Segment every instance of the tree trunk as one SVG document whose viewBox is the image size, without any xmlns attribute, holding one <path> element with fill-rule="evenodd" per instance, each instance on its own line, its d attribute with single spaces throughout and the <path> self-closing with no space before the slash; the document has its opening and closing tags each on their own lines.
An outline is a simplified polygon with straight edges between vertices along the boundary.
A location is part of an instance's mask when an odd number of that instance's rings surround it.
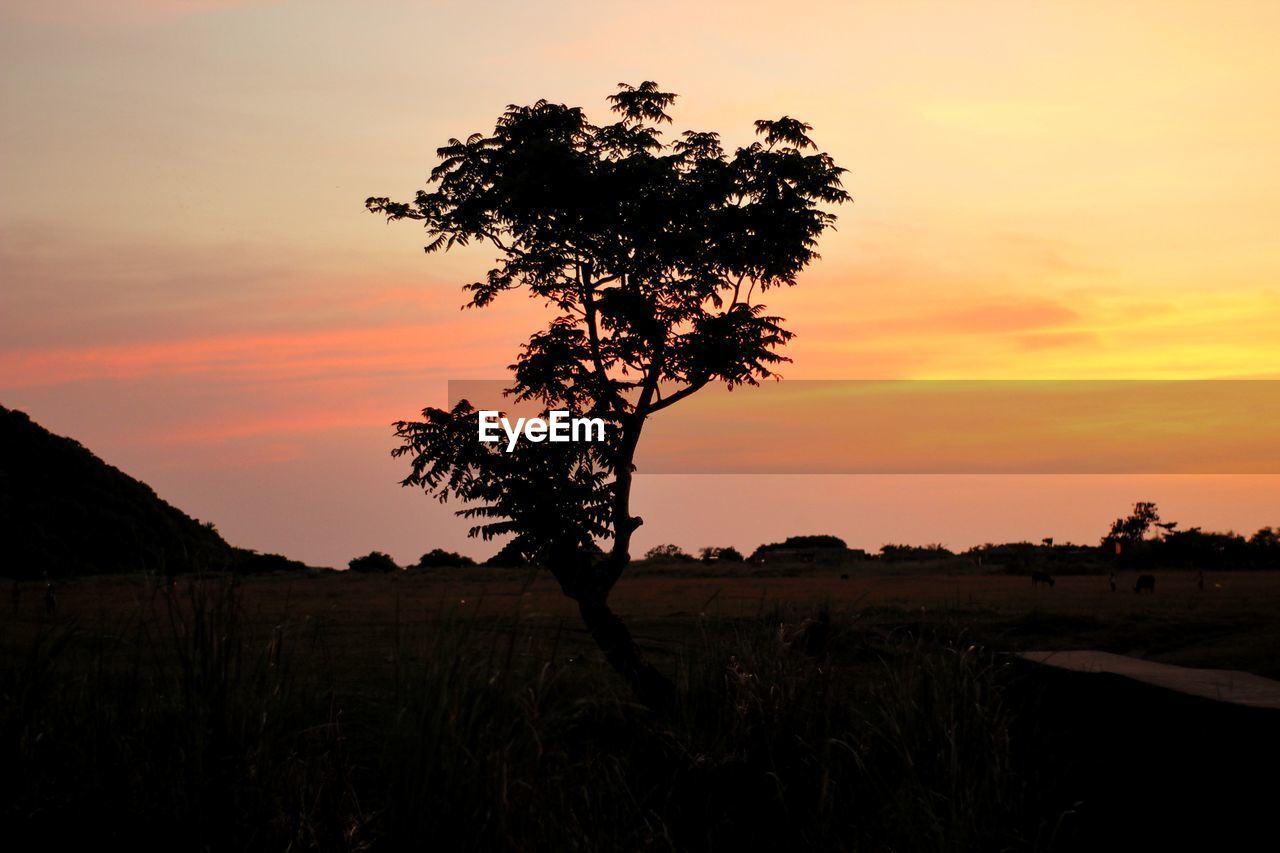
<svg viewBox="0 0 1280 853">
<path fill-rule="evenodd" d="M 674 697 L 674 688 L 669 679 L 647 661 L 624 622 L 608 605 L 608 596 L 621 570 L 615 567 L 612 556 L 593 564 L 585 554 L 576 550 L 571 553 L 562 553 L 550 562 L 551 571 L 559 583 L 564 594 L 577 602 L 583 623 L 611 666 L 631 687 L 638 701 L 658 711 L 669 707 Z"/>
<path fill-rule="evenodd" d="M 605 597 L 578 600 L 581 617 L 588 630 L 610 664 L 630 685 L 638 701 L 655 710 L 667 709 L 674 700 L 674 687 L 668 678 L 646 660 L 623 621 L 611 610 Z"/>
</svg>

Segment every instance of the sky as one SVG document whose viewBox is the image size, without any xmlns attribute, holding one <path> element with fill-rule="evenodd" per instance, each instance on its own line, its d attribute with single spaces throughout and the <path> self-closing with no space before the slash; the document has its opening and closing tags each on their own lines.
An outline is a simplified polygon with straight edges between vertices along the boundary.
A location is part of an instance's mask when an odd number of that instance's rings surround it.
<svg viewBox="0 0 1280 853">
<path fill-rule="evenodd" d="M 437 545 L 484 557 L 497 546 L 466 540 L 466 525 L 423 496 L 403 488 L 389 423 L 446 402 L 448 380 L 500 378 L 542 311 L 513 299 L 481 312 L 461 310 L 461 284 L 481 276 L 495 253 L 484 247 L 426 257 L 414 223 L 387 224 L 362 209 L 367 195 L 410 196 L 423 182 L 445 140 L 489 129 L 505 105 L 544 98 L 581 106 L 602 122 L 614 84 L 652 79 L 678 93 L 674 129 L 717 129 L 729 144 L 747 143 L 754 119 L 789 114 L 813 124 L 813 138 L 843 166 L 853 199 L 797 288 L 769 293 L 769 307 L 794 329 L 787 379 L 1267 379 L 1280 377 L 1280 157 L 1280 5 L 1270 2 L 1084 2 L 604 3 L 268 2 L 264 0 L 5 0 L 0 30 L 0 401 L 79 441 L 240 545 L 331 566 L 376 548 L 407 562 Z M 930 476 L 686 477 L 640 476 L 634 504 L 646 521 L 635 543 L 753 546 L 794 533 L 832 532 L 863 548 L 901 540 L 966 546 L 999 539 L 1094 539 L 1135 500 L 1153 500 L 1184 522 L 1247 531 L 1280 522 L 1280 480 L 1274 476 Z"/>
</svg>

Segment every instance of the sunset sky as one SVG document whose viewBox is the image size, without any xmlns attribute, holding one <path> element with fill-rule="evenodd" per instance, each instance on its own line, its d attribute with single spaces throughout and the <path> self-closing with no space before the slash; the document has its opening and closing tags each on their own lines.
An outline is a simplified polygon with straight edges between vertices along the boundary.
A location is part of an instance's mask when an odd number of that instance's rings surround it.
<svg viewBox="0 0 1280 853">
<path fill-rule="evenodd" d="M 420 495 L 401 488 L 389 422 L 445 402 L 448 379 L 500 378 L 542 310 L 515 297 L 482 312 L 462 312 L 460 285 L 481 276 L 495 253 L 486 247 L 427 257 L 415 224 L 387 225 L 363 210 L 367 195 L 411 196 L 447 138 L 490 129 L 504 105 L 546 99 L 582 106 L 599 122 L 616 83 L 653 79 L 679 94 L 673 128 L 718 130 L 730 146 L 749 142 L 752 120 L 789 114 L 811 123 L 816 141 L 843 166 L 853 199 L 797 289 L 769 293 L 769 306 L 797 332 L 786 377 L 798 379 L 1280 378 L 1280 3 L 1110 2 L 579 3 L 271 2 L 264 0 L 5 0 L 0 23 L 0 402 L 85 445 L 241 545 L 332 566 L 376 547 L 407 563 L 436 545 L 485 557 L 497 547 L 465 540 L 466 525 Z M 1280 477 L 646 477 L 637 484 L 638 544 L 753 546 L 794 533 L 831 532 L 870 549 L 890 540 L 963 546 L 997 539 L 1096 539 L 1134 500 L 1155 500 L 1175 520 L 1248 532 L 1280 521 Z"/>
</svg>

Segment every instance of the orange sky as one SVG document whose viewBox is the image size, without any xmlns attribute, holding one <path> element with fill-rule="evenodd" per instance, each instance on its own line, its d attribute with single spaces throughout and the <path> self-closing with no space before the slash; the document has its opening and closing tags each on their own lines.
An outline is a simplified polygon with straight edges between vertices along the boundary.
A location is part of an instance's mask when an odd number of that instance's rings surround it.
<svg viewBox="0 0 1280 853">
<path fill-rule="evenodd" d="M 482 14 L 464 5 L 236 0 L 8 0 L 0 14 L 0 401 L 91 447 L 241 544 L 333 565 L 376 546 L 408 561 L 435 544 L 487 554 L 433 504 L 396 487 L 387 423 L 444 400 L 447 379 L 501 376 L 538 312 L 518 302 L 461 314 L 459 286 L 485 270 L 490 250 L 426 257 L 413 225 L 385 226 L 361 208 L 368 194 L 408 195 L 423 179 L 444 139 L 488 128 L 504 104 L 546 97 L 604 113 L 604 98 L 619 80 L 655 79 L 679 93 L 675 127 L 719 130 L 730 144 L 747 141 L 752 119 L 790 113 L 812 123 L 816 140 L 850 171 L 846 185 L 855 198 L 799 288 L 769 297 L 796 332 L 788 378 L 1276 378 L 1280 373 L 1280 252 L 1280 55 L 1280 5 L 1269 2 L 1022 2 L 704 3 L 494 3 Z M 1189 522 L 1248 528 L 1280 521 L 1280 485 L 1257 476 L 1210 488 L 1202 481 L 1110 483 L 1093 502 L 1079 480 L 1040 484 L 1040 516 L 1026 517 L 1026 483 L 984 481 L 985 520 L 974 520 L 957 481 L 840 479 L 840 505 L 820 505 L 767 480 L 734 485 L 735 505 L 711 503 L 695 524 L 656 480 L 637 496 L 652 502 L 639 543 L 755 545 L 759 536 L 829 530 L 870 547 L 910 533 L 960 546 L 998 536 L 1091 538 L 1130 501 L 1167 495 Z M 779 489 L 789 495 L 786 512 L 758 508 Z M 923 505 L 931 507 L 927 530 L 902 526 Z M 686 488 L 718 494 L 714 478 Z"/>
</svg>

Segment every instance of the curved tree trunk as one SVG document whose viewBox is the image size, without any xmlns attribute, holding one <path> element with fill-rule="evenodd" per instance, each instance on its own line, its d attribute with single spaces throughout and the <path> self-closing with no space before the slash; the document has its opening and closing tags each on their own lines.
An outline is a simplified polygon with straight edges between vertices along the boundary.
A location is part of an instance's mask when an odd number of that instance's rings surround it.
<svg viewBox="0 0 1280 853">
<path fill-rule="evenodd" d="M 624 622 L 612 611 L 605 598 L 578 601 L 581 618 L 598 646 L 610 664 L 629 684 L 640 702 L 656 710 L 668 707 L 674 699 L 674 688 L 670 680 L 646 659 Z"/>
<path fill-rule="evenodd" d="M 640 702 L 656 710 L 668 707 L 674 698 L 674 687 L 669 679 L 646 659 L 623 620 L 608 606 L 608 595 L 621 572 L 612 556 L 593 564 L 588 556 L 579 551 L 551 560 L 551 570 L 565 595 L 576 601 L 584 625 L 612 668 L 627 682 Z"/>
</svg>

